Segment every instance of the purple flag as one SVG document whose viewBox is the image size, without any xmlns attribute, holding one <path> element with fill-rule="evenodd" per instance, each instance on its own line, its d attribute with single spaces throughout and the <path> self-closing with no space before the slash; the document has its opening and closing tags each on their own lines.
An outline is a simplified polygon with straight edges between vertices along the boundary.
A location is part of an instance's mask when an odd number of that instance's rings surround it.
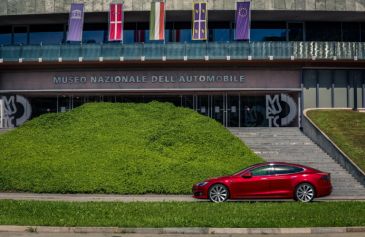
<svg viewBox="0 0 365 237">
<path fill-rule="evenodd" d="M 207 3 L 205 2 L 196 2 L 198 3 L 194 3 L 193 16 L 193 25 L 192 40 L 206 40 L 207 38 Z"/>
<path fill-rule="evenodd" d="M 82 3 L 72 3 L 71 6 L 69 18 L 68 32 L 67 35 L 67 41 L 82 41 L 83 26 L 84 18 L 84 4 Z"/>
<path fill-rule="evenodd" d="M 250 14 L 251 16 L 250 9 L 250 2 L 237 2 L 236 15 L 236 23 L 235 36 L 236 40 L 250 40 L 250 21 L 251 19 Z"/>
</svg>

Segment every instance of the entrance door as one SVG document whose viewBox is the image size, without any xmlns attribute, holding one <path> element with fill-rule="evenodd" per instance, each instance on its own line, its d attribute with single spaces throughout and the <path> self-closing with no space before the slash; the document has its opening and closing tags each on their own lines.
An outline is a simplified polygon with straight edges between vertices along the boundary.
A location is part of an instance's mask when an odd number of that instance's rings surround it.
<svg viewBox="0 0 365 237">
<path fill-rule="evenodd" d="M 226 101 L 226 97 L 223 95 L 199 95 L 195 96 L 195 110 L 201 114 L 207 116 L 216 120 L 226 126 L 226 105 L 225 107 Z"/>
<path fill-rule="evenodd" d="M 211 118 L 212 118 L 218 121 L 224 125 L 226 126 L 226 120 L 225 116 L 226 114 L 225 101 L 226 97 L 222 95 L 212 95 L 214 96 L 210 96 L 211 104 Z"/>
<path fill-rule="evenodd" d="M 240 98 L 237 94 L 237 96 L 233 95 L 228 95 L 226 101 L 226 112 L 227 110 L 226 116 L 227 114 L 226 122 L 227 120 L 226 126 L 229 127 L 238 127 L 240 126 L 239 122 L 240 118 L 240 112 L 239 114 L 240 108 L 239 110 L 240 104 Z"/>
</svg>

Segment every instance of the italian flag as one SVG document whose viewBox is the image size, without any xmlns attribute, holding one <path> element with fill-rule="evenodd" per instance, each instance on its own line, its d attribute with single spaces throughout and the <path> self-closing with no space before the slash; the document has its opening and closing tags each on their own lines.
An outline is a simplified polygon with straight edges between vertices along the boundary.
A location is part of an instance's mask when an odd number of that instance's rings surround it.
<svg viewBox="0 0 365 237">
<path fill-rule="evenodd" d="M 164 40 L 165 38 L 165 2 L 161 1 L 162 2 L 153 2 L 151 3 L 150 22 L 150 40 Z"/>
</svg>

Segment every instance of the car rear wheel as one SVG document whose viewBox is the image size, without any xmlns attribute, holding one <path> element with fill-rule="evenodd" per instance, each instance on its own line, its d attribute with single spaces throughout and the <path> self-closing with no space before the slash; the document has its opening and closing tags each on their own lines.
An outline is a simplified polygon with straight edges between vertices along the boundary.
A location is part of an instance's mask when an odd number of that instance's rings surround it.
<svg viewBox="0 0 365 237">
<path fill-rule="evenodd" d="M 214 184 L 209 190 L 209 197 L 210 201 L 215 202 L 217 203 L 226 201 L 228 199 L 229 195 L 229 191 L 227 187 L 221 184 Z"/>
<path fill-rule="evenodd" d="M 314 199 L 315 195 L 315 191 L 313 186 L 310 184 L 306 183 L 302 183 L 297 186 L 295 192 L 295 199 L 301 202 L 310 202 Z"/>
</svg>

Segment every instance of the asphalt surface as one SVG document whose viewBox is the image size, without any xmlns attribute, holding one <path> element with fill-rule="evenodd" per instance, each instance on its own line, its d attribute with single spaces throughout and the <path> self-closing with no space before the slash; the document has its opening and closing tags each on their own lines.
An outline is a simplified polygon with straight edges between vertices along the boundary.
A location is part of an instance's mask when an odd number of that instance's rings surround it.
<svg viewBox="0 0 365 237">
<path fill-rule="evenodd" d="M 307 236 L 316 237 L 364 237 L 364 233 L 342 233 L 320 234 L 278 234 L 270 235 L 266 234 L 262 235 L 253 234 L 255 235 L 247 234 L 242 235 L 238 234 L 218 234 L 210 235 L 192 234 L 194 235 L 188 234 L 178 234 L 174 235 L 166 234 L 92 234 L 94 233 L 88 234 L 64 234 L 56 233 L 52 234 L 46 233 L 47 234 L 35 233 L 8 233 L 0 232 L 0 237 L 85 237 L 83 236 L 92 237 L 155 237 L 159 236 L 168 237 L 208 237 L 212 236 L 217 237 L 237 237 L 241 236 L 248 237 L 263 237 L 261 236 L 270 237 L 309 237 Z"/>
<path fill-rule="evenodd" d="M 198 200 L 193 198 L 189 195 L 156 195 L 152 194 L 142 195 L 113 195 L 91 194 L 46 194 L 24 193 L 0 193 L 0 200 L 20 200 L 43 201 L 53 201 L 76 202 L 141 202 L 197 202 L 203 202 L 207 200 Z M 329 197 L 315 199 L 315 201 L 335 201 L 343 200 L 347 201 L 358 200 L 365 201 L 365 193 L 364 196 L 327 196 Z M 294 201 L 290 199 L 257 199 L 255 200 L 238 200 L 241 201 Z"/>
</svg>

